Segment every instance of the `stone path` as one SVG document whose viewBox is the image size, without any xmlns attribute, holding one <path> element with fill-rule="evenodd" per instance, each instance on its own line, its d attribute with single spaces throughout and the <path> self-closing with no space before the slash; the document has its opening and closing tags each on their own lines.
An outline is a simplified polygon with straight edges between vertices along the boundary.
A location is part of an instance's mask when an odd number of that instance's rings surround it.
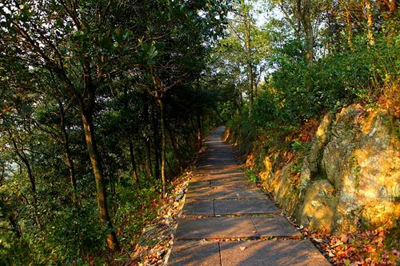
<svg viewBox="0 0 400 266">
<path fill-rule="evenodd" d="M 307 240 L 302 240 L 301 235 L 285 218 L 279 215 L 280 211 L 264 194 L 247 179 L 236 163 L 230 146 L 222 142 L 221 137 L 225 127 L 219 127 L 210 134 L 206 141 L 207 150 L 197 165 L 198 167 L 189 185 L 182 217 L 179 222 L 172 251 L 168 265 L 172 266 L 185 265 L 206 266 L 204 265 L 216 266 L 247 265 L 251 266 L 266 265 L 307 265 L 324 266 L 330 264 L 316 248 Z"/>
</svg>

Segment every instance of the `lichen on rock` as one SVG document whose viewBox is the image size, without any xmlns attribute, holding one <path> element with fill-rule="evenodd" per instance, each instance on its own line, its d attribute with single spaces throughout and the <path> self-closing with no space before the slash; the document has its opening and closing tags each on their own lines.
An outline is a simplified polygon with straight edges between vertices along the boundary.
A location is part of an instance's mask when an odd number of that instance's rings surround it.
<svg viewBox="0 0 400 266">
<path fill-rule="evenodd" d="M 337 115 L 332 127 L 332 136 L 323 153 L 322 166 L 327 175 L 327 179 L 332 183 L 338 192 L 337 197 L 338 204 L 334 215 L 335 225 L 335 231 L 339 232 L 356 230 L 360 225 L 368 228 L 391 227 L 400 215 L 398 197 L 399 197 L 400 169 L 399 149 L 398 140 L 394 135 L 391 123 L 384 123 L 387 118 L 384 113 L 374 112 L 365 112 L 360 105 L 354 105 L 344 109 Z"/>
<path fill-rule="evenodd" d="M 311 184 L 308 190 L 304 201 L 299 210 L 297 217 L 301 224 L 306 226 L 312 230 L 319 230 L 323 229 L 324 231 L 331 232 L 333 229 L 334 223 L 334 219 L 333 221 L 336 205 L 335 190 L 333 186 L 326 180 L 317 180 Z"/>
<path fill-rule="evenodd" d="M 303 162 L 303 166 L 301 171 L 300 184 L 300 190 L 303 191 L 306 189 L 309 184 L 309 182 L 317 176 L 322 174 L 320 168 L 321 160 L 324 148 L 330 138 L 331 132 L 330 134 L 333 117 L 332 113 L 327 113 L 323 118 L 312 141 L 311 148 L 308 154 L 305 158 Z"/>
</svg>

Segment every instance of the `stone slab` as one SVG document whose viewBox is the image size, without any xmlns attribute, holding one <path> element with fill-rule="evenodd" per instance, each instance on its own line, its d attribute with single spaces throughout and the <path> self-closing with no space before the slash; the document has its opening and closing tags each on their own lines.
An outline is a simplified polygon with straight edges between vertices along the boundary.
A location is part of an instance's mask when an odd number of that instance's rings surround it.
<svg viewBox="0 0 400 266">
<path fill-rule="evenodd" d="M 207 178 L 207 180 L 214 181 L 219 181 L 223 182 L 228 181 L 248 181 L 247 177 L 243 175 L 235 174 L 237 175 L 227 174 L 210 174 Z"/>
<path fill-rule="evenodd" d="M 223 153 L 216 154 L 216 152 L 213 153 L 208 155 L 205 159 L 200 162 L 202 163 L 219 165 L 219 163 L 221 163 L 227 165 L 236 165 L 236 160 L 229 154 L 229 151 L 227 151 Z"/>
<path fill-rule="evenodd" d="M 188 187 L 189 189 L 192 188 L 206 187 L 210 187 L 210 181 L 193 181 L 195 182 L 190 182 L 188 183 Z"/>
<path fill-rule="evenodd" d="M 217 242 L 212 243 L 208 242 L 205 243 L 201 241 L 191 242 L 183 241 L 176 241 L 173 245 L 171 256 L 168 263 L 169 266 L 199 266 L 197 265 L 206 266 L 216 266 L 220 265 L 219 247 Z"/>
<path fill-rule="evenodd" d="M 243 187 L 212 187 L 208 188 L 198 188 L 190 189 L 187 193 L 187 199 L 194 199 L 198 200 L 213 199 L 254 199 L 258 198 L 265 199 L 266 197 L 265 195 L 256 189 L 251 189 Z"/>
<path fill-rule="evenodd" d="M 205 199 L 212 199 L 218 195 L 219 192 L 221 195 L 221 192 L 215 190 L 215 188 L 209 187 L 206 188 L 193 188 L 188 190 L 186 196 L 187 199 L 194 199 L 198 200 Z"/>
<path fill-rule="evenodd" d="M 262 214 L 275 213 L 280 210 L 268 199 L 263 200 L 225 200 L 221 201 L 217 200 L 214 202 L 215 214 L 216 215 L 239 214 Z"/>
<path fill-rule="evenodd" d="M 301 233 L 297 231 L 295 227 L 287 221 L 285 217 L 279 216 L 274 217 L 251 217 L 251 218 L 259 236 L 264 237 L 300 237 Z"/>
<path fill-rule="evenodd" d="M 201 178 L 205 180 L 208 179 L 222 179 L 237 178 L 246 179 L 248 180 L 246 176 L 240 168 L 236 166 L 236 167 L 229 169 L 223 168 L 225 169 L 218 169 L 218 171 L 211 171 L 212 165 L 209 165 L 205 168 L 198 168 L 193 172 L 193 176 L 197 178 Z"/>
<path fill-rule="evenodd" d="M 256 188 L 252 189 L 239 187 L 235 187 L 237 188 L 234 188 L 235 192 L 238 194 L 238 198 L 246 199 L 247 198 L 249 199 L 254 198 L 265 199 L 267 198 L 266 195 L 257 189 Z"/>
<path fill-rule="evenodd" d="M 219 163 L 211 163 L 213 164 L 209 164 L 198 166 L 195 172 L 196 174 L 200 174 L 212 176 L 217 177 L 215 176 L 224 177 L 230 177 L 230 175 L 239 175 L 240 168 L 236 165 L 236 163 L 225 164 Z M 243 172 L 241 174 L 243 177 Z"/>
<path fill-rule="evenodd" d="M 179 221 L 177 230 L 175 235 L 176 239 L 181 240 L 188 240 L 211 239 L 231 238 L 248 237 L 253 237 L 257 236 L 257 232 L 250 218 L 246 217 L 207 217 L 209 218 L 193 219 L 183 219 Z"/>
<path fill-rule="evenodd" d="M 197 175 L 192 178 L 193 181 L 212 181 L 210 182 L 217 181 L 225 182 L 230 181 L 247 181 L 248 179 L 244 176 L 238 176 L 240 175 L 234 176 L 225 175 L 223 176 L 210 174 L 208 175 Z"/>
<path fill-rule="evenodd" d="M 210 182 L 210 186 L 213 187 L 227 187 L 231 188 L 240 187 L 255 188 L 255 186 L 252 182 L 245 180 L 211 180 Z"/>
<path fill-rule="evenodd" d="M 226 242 L 220 242 L 220 248 L 222 265 L 257 266 L 327 266 L 331 265 L 325 258 L 309 241 L 305 240 L 301 241 L 297 240 L 273 240 L 269 241 L 248 241 Z"/>
<path fill-rule="evenodd" d="M 193 201 L 189 202 L 186 202 L 182 211 L 184 215 L 214 215 L 213 201 Z"/>
</svg>

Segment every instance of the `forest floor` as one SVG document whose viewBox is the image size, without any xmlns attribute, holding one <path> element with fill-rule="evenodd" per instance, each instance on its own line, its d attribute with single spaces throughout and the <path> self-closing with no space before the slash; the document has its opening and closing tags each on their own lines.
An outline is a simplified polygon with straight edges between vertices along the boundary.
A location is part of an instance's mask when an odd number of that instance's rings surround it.
<svg viewBox="0 0 400 266">
<path fill-rule="evenodd" d="M 188 182 L 192 175 L 191 169 L 189 169 L 179 178 L 173 181 L 174 190 L 170 192 L 166 198 L 158 207 L 157 218 L 148 223 L 143 229 L 140 238 L 131 255 L 131 259 L 124 265 L 134 265 L 145 266 L 165 265 L 173 243 L 173 236 L 176 230 L 178 220 L 185 202 L 185 195 L 187 188 Z"/>
</svg>

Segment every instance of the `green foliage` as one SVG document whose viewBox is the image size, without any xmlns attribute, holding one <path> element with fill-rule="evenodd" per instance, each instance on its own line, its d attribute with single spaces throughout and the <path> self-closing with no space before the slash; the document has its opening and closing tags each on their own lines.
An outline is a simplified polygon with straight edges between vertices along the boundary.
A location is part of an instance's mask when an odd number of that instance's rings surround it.
<svg viewBox="0 0 400 266">
<path fill-rule="evenodd" d="M 260 177 L 257 174 L 254 170 L 248 168 L 244 170 L 245 173 L 247 177 L 248 178 L 255 183 L 260 183 L 261 181 Z"/>
<path fill-rule="evenodd" d="M 255 101 L 253 108 L 250 113 L 245 107 L 241 114 L 248 115 L 251 122 L 242 119 L 242 128 L 255 126 L 264 130 L 276 129 L 285 130 L 291 130 L 310 118 L 317 118 L 326 111 L 334 111 L 341 107 L 354 102 L 374 103 L 385 87 L 395 85 L 398 74 L 398 67 L 396 63 L 399 59 L 398 44 L 389 44 L 382 39 L 377 38 L 375 47 L 369 47 L 361 42 L 356 50 L 330 54 L 318 60 L 308 69 L 304 61 L 296 59 L 296 46 L 291 41 L 281 49 L 278 49 L 273 61 L 274 65 L 279 66 L 278 70 L 270 74 L 259 96 Z M 387 61 L 378 58 L 391 58 Z"/>
<path fill-rule="evenodd" d="M 312 146 L 308 143 L 304 143 L 296 140 L 292 143 L 292 147 L 293 151 L 300 153 L 305 153 L 309 151 L 311 147 Z"/>
<path fill-rule="evenodd" d="M 115 246 L 108 248 L 118 250 L 117 241 L 109 237 L 114 231 L 123 250 L 132 250 L 144 225 L 155 217 L 161 197 L 160 193 L 164 184 L 160 181 L 162 174 L 161 163 L 166 162 L 165 173 L 167 182 L 173 180 L 193 158 L 200 147 L 199 134 L 216 124 L 215 116 L 219 94 L 209 89 L 201 79 L 210 47 L 223 33 L 230 4 L 223 1 L 142 1 L 139 9 L 137 1 L 57 1 L 47 0 L 39 2 L 23 1 L 4 1 L 0 3 L 0 138 L 0 265 L 61 265 L 110 264 L 113 256 L 120 256 L 119 252 L 107 253 L 107 245 L 111 239 Z"/>
<path fill-rule="evenodd" d="M 34 260 L 28 243 L 25 239 L 21 239 L 17 237 L 14 233 L 10 232 L 5 232 L 0 235 L 0 265 L 11 265 L 14 263 L 17 265 L 27 265 Z"/>
<path fill-rule="evenodd" d="M 293 165 L 293 169 L 294 173 L 300 173 L 302 169 L 304 158 L 302 155 L 300 158 L 299 156 L 296 160 L 295 164 Z"/>
</svg>

